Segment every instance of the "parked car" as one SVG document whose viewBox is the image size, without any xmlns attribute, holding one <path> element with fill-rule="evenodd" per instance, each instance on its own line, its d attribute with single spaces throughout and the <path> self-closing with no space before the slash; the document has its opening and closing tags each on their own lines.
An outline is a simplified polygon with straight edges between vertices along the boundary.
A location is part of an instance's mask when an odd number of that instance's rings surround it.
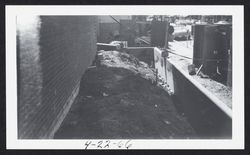
<svg viewBox="0 0 250 155">
<path fill-rule="evenodd" d="M 183 40 L 191 39 L 191 27 L 189 27 L 185 25 L 169 24 L 174 27 L 174 32 L 172 33 L 173 39 L 178 39 L 176 40 L 181 39 L 185 39 Z"/>
<path fill-rule="evenodd" d="M 231 24 L 229 22 L 225 21 L 219 21 L 213 24 L 222 25 Z"/>
</svg>

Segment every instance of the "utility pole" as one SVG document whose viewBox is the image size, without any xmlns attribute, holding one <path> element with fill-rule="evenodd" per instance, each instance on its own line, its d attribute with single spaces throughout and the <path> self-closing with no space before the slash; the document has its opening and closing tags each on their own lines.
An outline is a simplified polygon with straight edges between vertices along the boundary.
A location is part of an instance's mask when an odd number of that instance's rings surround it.
<svg viewBox="0 0 250 155">
<path fill-rule="evenodd" d="M 201 16 L 201 22 L 205 22 L 205 16 Z"/>
</svg>

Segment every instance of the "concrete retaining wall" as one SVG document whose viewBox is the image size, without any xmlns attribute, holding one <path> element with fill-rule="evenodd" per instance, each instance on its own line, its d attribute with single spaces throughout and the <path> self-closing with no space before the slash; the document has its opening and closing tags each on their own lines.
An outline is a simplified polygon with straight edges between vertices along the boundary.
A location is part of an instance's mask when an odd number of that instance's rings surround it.
<svg viewBox="0 0 250 155">
<path fill-rule="evenodd" d="M 180 113 L 184 113 L 188 120 L 192 126 L 196 131 L 199 137 L 198 138 L 218 139 L 219 138 L 232 138 L 232 119 L 223 111 L 212 101 L 199 89 L 192 83 L 173 65 L 172 72 L 173 70 L 173 75 L 175 91 L 175 95 L 173 97 L 175 103 L 177 107 L 180 111 Z"/>
<path fill-rule="evenodd" d="M 199 88 L 184 75 L 177 66 L 173 64 L 169 61 L 164 62 L 164 58 L 162 56 L 162 51 L 157 48 L 152 48 L 151 55 L 154 55 L 150 58 L 154 58 L 154 65 L 157 70 L 158 68 L 158 73 L 165 81 L 166 79 L 169 89 L 175 94 L 172 97 L 177 108 L 180 113 L 185 115 L 190 123 L 197 133 L 199 138 L 217 139 L 220 138 L 232 138 L 232 120 L 228 113 L 222 110 L 223 108 L 220 107 Z M 140 56 L 134 53 L 140 53 L 141 49 L 134 48 L 131 53 L 140 59 Z"/>
</svg>

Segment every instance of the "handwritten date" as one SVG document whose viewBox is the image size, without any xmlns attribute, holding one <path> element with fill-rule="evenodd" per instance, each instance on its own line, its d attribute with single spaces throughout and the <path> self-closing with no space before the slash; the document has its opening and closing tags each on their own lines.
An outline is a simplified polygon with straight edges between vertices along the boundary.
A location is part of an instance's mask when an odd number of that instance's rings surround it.
<svg viewBox="0 0 250 155">
<path fill-rule="evenodd" d="M 107 140 L 93 141 L 89 140 L 87 141 L 86 141 L 84 145 L 85 149 L 107 149 L 112 148 L 117 149 L 115 148 L 120 149 L 128 149 L 132 147 L 132 143 L 131 140 L 125 140 L 115 141 Z"/>
</svg>

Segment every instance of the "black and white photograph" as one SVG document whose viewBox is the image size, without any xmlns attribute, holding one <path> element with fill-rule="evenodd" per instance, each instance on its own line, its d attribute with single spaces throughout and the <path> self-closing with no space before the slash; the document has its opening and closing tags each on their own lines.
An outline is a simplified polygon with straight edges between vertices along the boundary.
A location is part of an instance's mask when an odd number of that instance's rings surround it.
<svg viewBox="0 0 250 155">
<path fill-rule="evenodd" d="M 62 149 L 177 149 L 187 148 L 198 149 L 244 148 L 244 84 L 243 7 L 238 6 L 123 6 L 37 6 L 6 6 L 6 55 L 7 109 L 6 113 L 7 131 L 7 148 Z"/>
</svg>

